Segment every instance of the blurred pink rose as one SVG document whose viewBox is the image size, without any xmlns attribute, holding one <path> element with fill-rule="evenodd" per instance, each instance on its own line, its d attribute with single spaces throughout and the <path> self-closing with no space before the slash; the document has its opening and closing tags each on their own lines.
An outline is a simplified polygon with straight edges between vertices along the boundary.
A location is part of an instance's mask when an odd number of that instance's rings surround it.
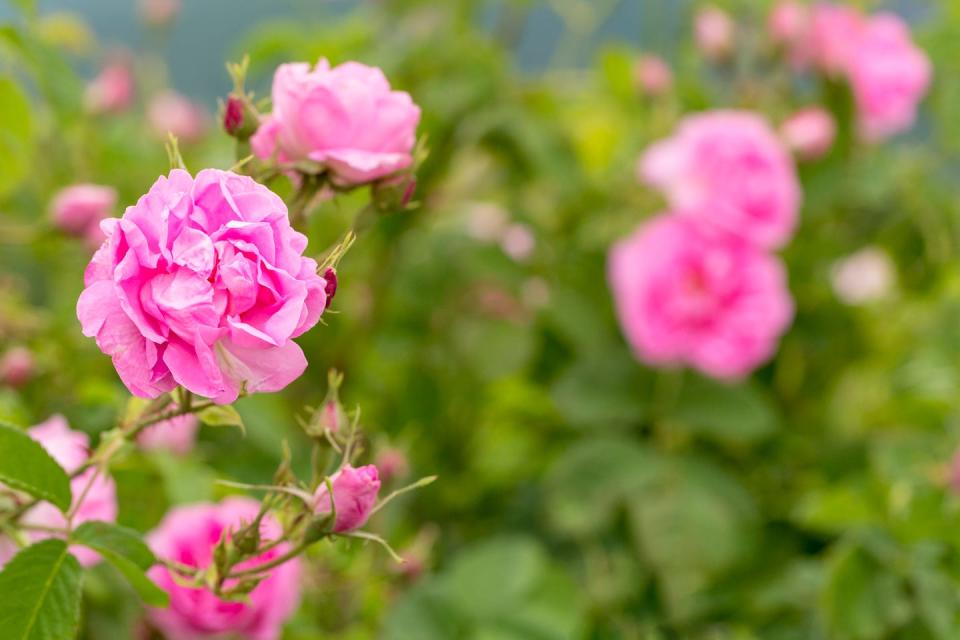
<svg viewBox="0 0 960 640">
<path fill-rule="evenodd" d="M 280 390 L 301 375 L 308 363 L 294 339 L 316 324 L 327 304 L 327 282 L 317 272 L 317 262 L 303 255 L 308 239 L 291 227 L 283 200 L 250 177 L 208 168 L 193 177 L 184 170 L 172 170 L 168 177 L 161 176 L 136 205 L 127 208 L 123 218 L 110 218 L 101 223 L 108 240 L 95 254 L 85 273 L 86 288 L 77 302 L 77 313 L 85 336 L 94 337 L 102 351 L 111 356 L 120 377 L 134 396 L 153 398 L 179 385 L 221 404 L 235 401 L 244 382 L 249 392 Z"/>
<path fill-rule="evenodd" d="M 831 75 L 839 75 L 845 71 L 852 56 L 857 50 L 864 21 L 862 14 L 855 7 L 825 3 L 818 3 L 813 6 L 810 27 L 809 38 L 798 43 L 799 50 L 795 51 L 795 57 L 811 62 L 824 72 Z"/>
<path fill-rule="evenodd" d="M 199 426 L 199 422 L 196 416 L 191 414 L 179 416 L 153 425 L 141 432 L 137 438 L 137 442 L 141 448 L 150 451 L 167 451 L 179 455 L 184 455 L 190 452 L 194 447 Z"/>
<path fill-rule="evenodd" d="M 155 134 L 165 139 L 169 132 L 180 140 L 187 143 L 194 142 L 203 137 L 206 132 L 208 124 L 206 114 L 201 107 L 176 92 L 168 90 L 158 94 L 151 99 L 147 111 L 147 119 Z"/>
<path fill-rule="evenodd" d="M 45 422 L 28 429 L 28 434 L 42 446 L 69 474 L 77 470 L 89 457 L 89 439 L 85 433 L 71 430 L 63 417 L 55 414 Z M 101 473 L 97 475 L 79 508 L 75 512 L 73 526 L 92 520 L 112 522 L 116 520 L 117 512 L 116 486 L 112 478 Z M 37 527 L 64 528 L 68 525 L 64 514 L 55 506 L 46 502 L 41 502 L 27 511 L 21 519 L 22 523 Z M 96 472 L 91 468 L 70 481 L 75 506 Z M 99 562 L 100 556 L 86 547 L 72 546 L 70 550 L 84 566 L 90 566 Z M 42 531 L 29 531 L 28 535 L 33 542 L 56 535 Z M 0 557 L 0 561 L 7 559 Z"/>
<path fill-rule="evenodd" d="M 694 18 L 694 33 L 696 42 L 699 49 L 708 59 L 714 60 L 724 58 L 732 52 L 735 29 L 734 22 L 726 12 L 715 6 L 709 5 L 698 10 Z"/>
<path fill-rule="evenodd" d="M 849 76 L 858 111 L 860 133 L 868 140 L 882 139 L 910 128 L 915 120 L 918 105 L 928 90 L 931 81 L 932 67 L 927 55 L 913 43 L 909 29 L 902 19 L 892 13 L 879 13 L 868 20 L 849 61 Z"/>
<path fill-rule="evenodd" d="M 100 221 L 110 216 L 116 205 L 117 192 L 112 187 L 83 183 L 66 187 L 56 194 L 51 204 L 51 215 L 54 225 L 63 232 L 73 236 L 84 238 L 91 247 L 98 248 L 105 238 L 100 228 Z"/>
<path fill-rule="evenodd" d="M 759 115 L 744 111 L 713 111 L 685 118 L 673 137 L 655 143 L 644 152 L 638 167 L 641 180 L 663 191 L 672 208 L 682 215 L 692 216 L 741 236 L 765 248 L 779 248 L 789 240 L 796 224 L 801 197 L 801 190 L 792 159 L 768 125 Z"/>
<path fill-rule="evenodd" d="M 332 68 L 324 58 L 312 69 L 308 63 L 283 64 L 276 71 L 272 88 L 273 112 L 265 118 L 251 141 L 253 151 L 259 158 L 268 158 L 276 154 L 280 162 L 310 160 L 329 169 L 338 183 L 350 185 L 373 181 L 409 167 L 413 161 L 412 157 L 420 111 L 406 92 L 393 91 L 381 70 L 355 62 L 348 62 Z"/>
<path fill-rule="evenodd" d="M 94 113 L 120 112 L 126 110 L 132 104 L 134 93 L 134 79 L 130 63 L 125 56 L 117 56 L 110 60 L 104 67 L 96 78 L 87 86 L 84 98 L 87 109 Z"/>
<path fill-rule="evenodd" d="M 660 96 L 670 91 L 673 85 L 673 74 L 669 66 L 661 57 L 653 55 L 641 55 L 636 62 L 634 71 L 636 83 L 642 93 L 649 96 Z"/>
<path fill-rule="evenodd" d="M 772 41 L 780 45 L 791 49 L 799 44 L 807 37 L 810 26 L 810 10 L 807 4 L 798 0 L 780 0 L 771 11 L 768 21 L 768 32 Z"/>
<path fill-rule="evenodd" d="M 735 236 L 707 228 L 688 216 L 662 215 L 644 224 L 632 235 L 614 246 L 609 255 L 608 275 L 621 327 L 638 358 L 651 365 L 688 365 L 718 379 L 735 379 L 747 375 L 774 354 L 779 338 L 791 322 L 793 311 L 784 268 L 777 258 Z"/>
<path fill-rule="evenodd" d="M 376 466 L 372 465 L 356 468 L 347 464 L 329 478 L 333 491 L 333 500 L 336 511 L 336 517 L 332 531 L 340 533 L 354 530 L 364 525 L 370 516 L 376 501 L 381 484 Z M 330 513 L 331 507 L 329 493 L 325 482 L 318 487 L 314 497 L 314 508 L 317 515 Z"/>
<path fill-rule="evenodd" d="M 829 151 L 833 144 L 836 134 L 836 123 L 831 113 L 822 107 L 810 107 L 801 110 L 789 117 L 780 127 L 780 135 L 786 146 L 795 152 L 802 159 L 811 160 L 821 157 Z"/>
<path fill-rule="evenodd" d="M 508 257 L 517 262 L 525 262 L 531 258 L 536 246 L 536 240 L 532 232 L 528 226 L 520 223 L 512 223 L 505 229 L 501 238 L 501 248 Z"/>
<path fill-rule="evenodd" d="M 141 0 L 140 4 L 141 14 L 145 22 L 154 26 L 163 26 L 175 19 L 181 8 L 181 0 Z"/>
<path fill-rule="evenodd" d="M 831 284 L 835 294 L 840 301 L 848 305 L 859 305 L 866 304 L 888 297 L 893 290 L 896 282 L 896 267 L 887 253 L 878 247 L 867 247 L 835 262 L 831 270 Z"/>
<path fill-rule="evenodd" d="M 382 482 L 387 483 L 407 476 L 409 472 L 409 463 L 406 455 L 402 450 L 394 447 L 382 449 L 377 456 L 375 463 L 375 467 Z"/>
<path fill-rule="evenodd" d="M 165 567 L 159 564 L 149 569 L 148 576 L 171 596 L 169 607 L 147 609 L 150 623 L 171 640 L 195 640 L 232 637 L 254 640 L 275 640 L 280 637 L 283 624 L 299 606 L 302 567 L 300 559 L 296 558 L 277 567 L 249 594 L 247 602 L 226 602 L 204 589 L 193 589 L 178 584 Z M 194 567 L 208 567 L 212 561 L 213 550 L 224 531 L 234 531 L 253 520 L 259 509 L 259 502 L 243 497 L 230 497 L 217 504 L 199 504 L 173 508 L 148 538 L 148 543 L 158 557 L 172 560 Z M 272 560 L 290 550 L 285 543 L 254 559 L 238 565 L 241 570 Z M 266 540 L 275 539 L 282 533 L 279 524 L 268 515 L 261 521 L 260 534 Z"/>
<path fill-rule="evenodd" d="M 25 347 L 19 346 L 8 349 L 0 358 L 0 383 L 12 387 L 20 387 L 26 384 L 35 374 L 36 367 L 32 352 Z"/>
</svg>

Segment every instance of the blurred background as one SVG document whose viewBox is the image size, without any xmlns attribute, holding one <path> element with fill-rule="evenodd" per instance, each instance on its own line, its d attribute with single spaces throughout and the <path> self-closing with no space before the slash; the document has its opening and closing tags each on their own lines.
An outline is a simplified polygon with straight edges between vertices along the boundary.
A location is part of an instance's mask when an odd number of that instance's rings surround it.
<svg viewBox="0 0 960 640">
<path fill-rule="evenodd" d="M 168 128 L 189 124 L 180 135 L 186 166 L 229 168 L 236 160 L 235 144 L 220 129 L 217 103 L 232 87 L 223 63 L 251 56 L 250 88 L 266 98 L 275 66 L 287 61 L 354 60 L 382 67 L 394 88 L 409 92 L 424 112 L 420 130 L 431 153 L 419 171 L 414 209 L 377 220 L 342 261 L 334 313 L 299 341 L 311 362 L 307 374 L 282 393 L 244 398 L 237 404 L 248 432 L 204 427 L 189 455 L 137 452 L 116 467 L 121 523 L 148 532 L 171 505 L 215 499 L 226 491 L 214 479 L 268 482 L 281 457 L 281 441 L 306 442 L 295 418 L 324 399 L 328 368 L 344 371 L 343 400 L 361 408 L 369 453 L 390 488 L 436 473 L 437 483 L 402 498 L 370 523 L 409 561 L 399 566 L 380 550 L 356 544 L 314 549 L 303 602 L 283 638 L 559 640 L 579 638 L 665 640 L 950 639 L 960 637 L 960 466 L 953 462 L 960 436 L 960 317 L 958 161 L 960 130 L 960 4 L 946 0 L 847 3 L 870 13 L 890 9 L 905 19 L 933 64 L 934 81 L 912 129 L 879 144 L 856 141 L 850 93 L 830 80 L 795 71 L 766 33 L 771 1 L 717 0 L 736 25 L 734 52 L 716 60 L 696 48 L 692 23 L 704 4 L 690 0 L 377 0 L 350 2 L 187 0 L 168 17 L 145 14 L 143 4 L 116 0 L 0 4 L 0 67 L 29 105 L 0 94 L 0 353 L 29 351 L 29 365 L 0 385 L 0 416 L 28 426 L 59 412 L 92 436 L 111 426 L 128 398 L 108 359 L 80 332 L 74 309 L 91 247 L 58 231 L 49 220 L 50 201 L 60 188 L 81 181 L 118 189 L 117 216 L 169 168 L 161 139 Z M 824 105 L 837 120 L 838 139 L 828 154 L 798 166 L 805 196 L 799 231 L 783 254 L 797 311 L 774 359 L 740 384 L 719 383 L 689 370 L 658 370 L 636 361 L 616 322 L 605 271 L 608 248 L 665 206 L 661 195 L 637 182 L 634 165 L 645 146 L 671 133 L 685 114 L 712 108 L 751 108 L 776 127 L 800 107 Z M 86 584 L 85 638 L 133 638 L 141 617 L 135 597 L 118 598 L 120 578 L 100 567 Z M 359 192 L 328 202 L 308 219 L 310 247 L 320 254 L 348 229 L 368 195 Z M 113 63 L 132 71 L 133 91 L 124 105 L 93 107 L 90 86 Z M 654 90 L 640 71 L 642 54 L 665 59 L 671 79 Z M 150 105 L 172 90 L 191 117 L 167 119 Z M 296 468 L 307 467 L 306 446 L 292 446 Z"/>
</svg>

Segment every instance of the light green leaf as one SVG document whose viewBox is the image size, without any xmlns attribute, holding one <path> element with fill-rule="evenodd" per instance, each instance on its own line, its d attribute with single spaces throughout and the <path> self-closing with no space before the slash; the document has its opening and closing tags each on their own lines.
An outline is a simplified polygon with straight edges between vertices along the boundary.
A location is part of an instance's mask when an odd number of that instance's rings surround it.
<svg viewBox="0 0 960 640">
<path fill-rule="evenodd" d="M 69 509 L 72 499 L 69 476 L 38 442 L 34 440 L 23 430 L 0 421 L 0 481 L 15 489 L 23 491 L 37 498 L 49 501 L 63 511 Z"/>
<path fill-rule="evenodd" d="M 670 417 L 695 433 L 720 442 L 731 444 L 748 444 L 762 439 L 774 433 L 778 426 L 778 417 L 769 400 L 756 388 L 749 384 L 732 386 L 700 377 L 687 376 L 684 380 L 680 393 Z"/>
<path fill-rule="evenodd" d="M 0 574 L 0 627 L 4 640 L 68 640 L 76 636 L 80 618 L 80 608 L 82 571 L 79 563 L 68 551 L 66 543 L 60 540 L 49 539 L 29 547 L 18 553 Z"/>
<path fill-rule="evenodd" d="M 237 427 L 245 432 L 245 426 L 242 418 L 235 408 L 231 405 L 215 405 L 202 410 L 197 414 L 199 419 L 205 424 L 209 426 L 232 426 Z"/>
<path fill-rule="evenodd" d="M 0 197 L 15 188 L 26 174 L 32 149 L 31 145 L 32 139 L 31 106 L 21 89 L 10 78 L 1 78 L 0 83 L 0 158 L 3 158 L 3 169 L 0 173 Z"/>
<path fill-rule="evenodd" d="M 72 534 L 72 541 L 95 550 L 121 572 L 147 604 L 154 606 L 167 606 L 169 599 L 167 593 L 155 585 L 144 573 L 148 569 L 156 563 L 156 558 L 139 533 L 131 529 L 100 521 L 88 521 L 79 526 Z"/>
</svg>

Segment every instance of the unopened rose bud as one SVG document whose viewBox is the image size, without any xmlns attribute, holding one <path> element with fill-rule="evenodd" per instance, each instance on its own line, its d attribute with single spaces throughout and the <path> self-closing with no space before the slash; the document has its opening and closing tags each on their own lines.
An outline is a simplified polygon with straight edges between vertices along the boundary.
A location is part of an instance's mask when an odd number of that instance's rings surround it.
<svg viewBox="0 0 960 640">
<path fill-rule="evenodd" d="M 0 383 L 13 387 L 20 387 L 26 384 L 35 375 L 35 365 L 32 353 L 26 347 L 13 347 L 0 358 Z"/>
<path fill-rule="evenodd" d="M 695 40 L 700 51 L 710 60 L 717 60 L 725 58 L 732 52 L 735 26 L 732 20 L 726 12 L 716 6 L 708 6 L 699 10 L 696 15 L 694 24 Z"/>
<path fill-rule="evenodd" d="M 384 483 L 389 483 L 394 480 L 405 477 L 409 472 L 409 462 L 404 452 L 399 449 L 393 447 L 382 450 L 379 454 L 376 459 L 375 465 L 379 472 L 379 476 Z"/>
<path fill-rule="evenodd" d="M 653 97 L 659 96 L 669 92 L 673 84 L 673 74 L 670 68 L 664 60 L 658 56 L 652 55 L 642 55 L 637 60 L 634 71 L 637 88 L 645 95 Z"/>
<path fill-rule="evenodd" d="M 789 149 L 795 152 L 798 157 L 804 160 L 813 160 L 821 157 L 829 151 L 833 144 L 836 134 L 836 123 L 831 113 L 820 107 L 811 107 L 800 111 L 788 118 L 780 127 L 780 136 Z"/>
<path fill-rule="evenodd" d="M 329 479 L 329 483 L 333 490 L 333 503 L 336 513 L 336 518 L 332 527 L 332 532 L 341 533 L 357 529 L 365 524 L 369 518 L 375 505 L 381 484 L 376 466 L 372 465 L 356 468 L 346 464 Z M 314 495 L 314 512 L 318 515 L 331 513 L 331 500 L 326 482 L 320 485 Z"/>
<path fill-rule="evenodd" d="M 251 555 L 256 552 L 260 544 L 260 521 L 258 519 L 237 531 L 233 536 L 232 541 L 235 548 L 242 556 L 246 556 Z"/>
<path fill-rule="evenodd" d="M 325 309 L 329 307 L 337 291 L 338 281 L 336 272 L 333 267 L 328 267 L 322 276 L 325 282 L 325 286 L 324 290 L 326 297 Z"/>
<path fill-rule="evenodd" d="M 249 100 L 235 93 L 231 93 L 223 105 L 222 120 L 223 127 L 226 133 L 240 141 L 248 141 L 256 132 L 259 125 L 259 118 L 256 111 Z"/>
</svg>

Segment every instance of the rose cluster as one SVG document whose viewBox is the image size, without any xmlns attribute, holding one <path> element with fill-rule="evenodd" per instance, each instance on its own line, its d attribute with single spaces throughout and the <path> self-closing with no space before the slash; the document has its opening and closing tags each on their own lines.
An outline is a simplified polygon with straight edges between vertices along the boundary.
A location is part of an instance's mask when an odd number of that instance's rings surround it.
<svg viewBox="0 0 960 640">
<path fill-rule="evenodd" d="M 772 356 L 780 336 L 792 321 L 793 307 L 782 262 L 768 252 L 787 243 L 796 225 L 802 193 L 792 160 L 766 122 L 754 113 L 734 111 L 715 111 L 686 118 L 672 137 L 649 146 L 638 165 L 639 179 L 663 191 L 671 211 L 645 223 L 631 236 L 615 245 L 609 256 L 609 277 L 618 316 L 626 337 L 639 359 L 654 365 L 688 365 L 719 379 L 741 378 Z"/>
</svg>

